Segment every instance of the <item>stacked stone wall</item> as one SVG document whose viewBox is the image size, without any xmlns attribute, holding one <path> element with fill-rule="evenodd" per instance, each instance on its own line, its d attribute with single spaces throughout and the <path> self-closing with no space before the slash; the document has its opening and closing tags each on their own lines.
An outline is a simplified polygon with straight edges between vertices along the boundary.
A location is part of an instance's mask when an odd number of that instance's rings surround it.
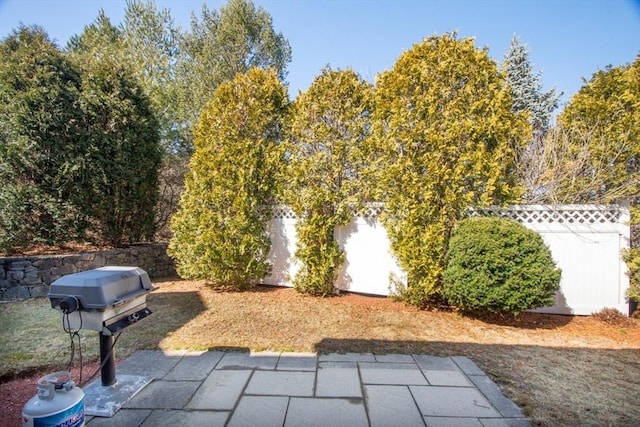
<svg viewBox="0 0 640 427">
<path fill-rule="evenodd" d="M 103 251 L 88 252 L 76 254 L 14 257 L 0 257 L 0 300 L 4 301 L 34 297 L 46 296 L 50 284 L 57 279 L 65 275 L 106 266 L 132 266 L 139 267 L 146 271 L 152 279 L 176 276 L 174 261 L 166 254 L 167 244 L 155 243 Z"/>
</svg>

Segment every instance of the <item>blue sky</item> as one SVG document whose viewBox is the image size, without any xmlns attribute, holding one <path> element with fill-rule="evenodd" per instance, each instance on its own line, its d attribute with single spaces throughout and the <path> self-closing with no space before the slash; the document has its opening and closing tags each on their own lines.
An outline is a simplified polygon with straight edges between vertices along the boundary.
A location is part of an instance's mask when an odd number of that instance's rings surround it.
<svg viewBox="0 0 640 427">
<path fill-rule="evenodd" d="M 292 46 L 293 59 L 288 68 L 288 79 L 292 97 L 307 89 L 315 77 L 325 65 L 329 64 L 334 68 L 352 68 L 367 80 L 373 81 L 378 73 L 391 68 L 401 53 L 428 36 L 454 31 L 461 37 L 475 37 L 477 47 L 487 47 L 492 58 L 501 63 L 514 33 L 529 47 L 534 70 L 542 72 L 542 81 L 546 89 L 554 87 L 564 92 L 563 103 L 582 87 L 582 77 L 589 79 L 594 72 L 610 64 L 616 66 L 632 62 L 640 52 L 640 0 L 347 0 L 253 0 L 256 4 L 265 8 L 272 15 L 275 29 L 283 33 Z M 82 32 L 83 28 L 95 19 L 99 9 L 103 8 L 114 24 L 120 23 L 124 13 L 126 0 L 0 0 L 0 37 L 4 37 L 20 23 L 40 25 L 63 47 L 71 35 Z M 167 7 L 180 27 L 188 28 L 191 11 L 199 12 L 203 2 L 216 9 L 227 2 L 220 0 L 155 0 L 159 8 Z"/>
</svg>

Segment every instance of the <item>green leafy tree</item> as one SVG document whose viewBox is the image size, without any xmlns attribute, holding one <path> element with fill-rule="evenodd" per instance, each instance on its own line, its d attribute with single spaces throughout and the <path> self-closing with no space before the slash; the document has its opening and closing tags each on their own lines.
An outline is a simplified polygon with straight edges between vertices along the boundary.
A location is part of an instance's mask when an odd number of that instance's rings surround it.
<svg viewBox="0 0 640 427">
<path fill-rule="evenodd" d="M 76 190 L 82 184 L 81 163 L 85 149 L 82 142 L 80 126 L 83 120 L 78 100 L 82 81 L 78 71 L 49 39 L 43 28 L 23 26 L 14 31 L 0 43 L 0 183 L 0 248 L 7 252 L 40 243 L 57 244 L 82 237 L 86 223 Z"/>
<path fill-rule="evenodd" d="M 255 6 L 251 0 L 230 0 L 220 11 L 212 10 L 203 5 L 200 20 L 194 13 L 191 20 L 191 29 L 184 34 L 179 45 L 180 54 L 178 62 L 180 117 L 185 129 L 189 130 L 196 121 L 217 87 L 223 82 L 231 80 L 239 73 L 245 73 L 253 68 L 274 69 L 282 82 L 285 78 L 287 65 L 291 60 L 291 48 L 283 35 L 274 30 L 271 16 L 264 8 Z"/>
<path fill-rule="evenodd" d="M 334 228 L 349 222 L 356 210 L 362 189 L 363 145 L 369 134 L 372 87 L 351 70 L 337 71 L 326 68 L 314 81 L 308 90 L 300 95 L 293 104 L 289 144 L 287 150 L 289 165 L 287 172 L 289 183 L 287 200 L 299 219 L 296 225 L 298 243 L 296 258 L 302 262 L 302 267 L 294 279 L 294 287 L 301 292 L 325 296 L 333 293 L 336 275 L 345 258 L 334 237 Z"/>
<path fill-rule="evenodd" d="M 86 26 L 81 34 L 71 37 L 66 48 L 76 57 L 82 56 L 94 58 L 110 58 L 126 64 L 137 79 L 150 100 L 160 126 L 161 138 L 164 149 L 167 153 L 181 153 L 184 149 L 184 142 L 177 116 L 176 90 L 177 84 L 176 66 L 178 53 L 178 40 L 181 34 L 175 25 L 168 9 L 158 10 L 153 2 L 133 0 L 127 2 L 123 22 L 116 27 L 101 9 L 94 22 Z"/>
<path fill-rule="evenodd" d="M 118 246 L 151 239 L 155 232 L 154 210 L 158 197 L 158 178 L 162 156 L 158 123 L 149 99 L 129 68 L 107 57 L 82 62 L 83 77 L 82 90 L 80 100 L 83 113 L 84 131 L 83 137 L 88 148 L 86 156 L 83 161 L 88 167 L 82 169 L 83 181 L 89 184 L 77 190 L 83 195 L 85 208 L 92 218 L 95 236 L 99 241 Z"/>
<path fill-rule="evenodd" d="M 286 91 L 273 70 L 252 69 L 246 74 L 239 74 L 231 81 L 220 85 L 204 112 L 195 130 L 195 151 L 191 159 L 185 188 L 180 201 L 180 208 L 171 221 L 173 236 L 167 253 L 175 259 L 178 273 L 183 277 L 191 279 L 204 279 L 219 285 L 242 289 L 250 287 L 271 272 L 267 258 L 270 248 L 267 224 L 271 217 L 274 199 L 278 189 L 277 174 L 282 162 L 283 151 L 280 146 L 288 101 Z"/>
<path fill-rule="evenodd" d="M 381 218 L 388 232 L 392 248 L 407 276 L 406 287 L 399 286 L 400 296 L 413 304 L 424 305 L 439 292 L 450 231 L 457 220 L 463 216 L 469 207 L 504 203 L 516 199 L 521 193 L 514 171 L 514 150 L 521 147 L 529 131 L 525 118 L 513 112 L 510 91 L 496 65 L 486 52 L 475 48 L 473 39 L 461 39 L 449 34 L 427 38 L 402 55 L 392 69 L 379 77 L 375 91 L 372 149 L 376 157 L 371 166 L 378 185 L 377 197 L 385 203 L 385 211 Z"/>
</svg>

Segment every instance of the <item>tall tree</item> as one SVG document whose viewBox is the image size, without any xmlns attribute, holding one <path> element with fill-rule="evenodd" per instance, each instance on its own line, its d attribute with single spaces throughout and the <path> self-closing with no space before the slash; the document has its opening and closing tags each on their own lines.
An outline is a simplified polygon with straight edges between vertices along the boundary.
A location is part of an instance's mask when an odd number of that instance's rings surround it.
<svg viewBox="0 0 640 427">
<path fill-rule="evenodd" d="M 291 61 L 291 48 L 284 36 L 274 30 L 271 16 L 264 8 L 255 6 L 251 0 L 230 0 L 220 11 L 210 10 L 203 4 L 200 20 L 196 15 L 192 15 L 190 31 L 186 32 L 181 40 L 178 70 L 180 82 L 180 91 L 181 119 L 186 129 L 191 129 L 192 124 L 196 122 L 202 110 L 220 84 L 234 78 L 237 73 L 245 73 L 255 67 L 265 69 L 274 68 L 280 80 L 284 82 L 286 65 Z"/>
<path fill-rule="evenodd" d="M 272 215 L 272 207 L 277 189 L 277 174 L 283 160 L 283 151 L 280 146 L 283 136 L 284 119 L 288 103 L 286 91 L 273 70 L 252 69 L 246 74 L 238 74 L 234 79 L 219 86 L 203 113 L 195 131 L 195 150 L 191 158 L 184 191 L 180 201 L 180 209 L 172 219 L 173 236 L 167 252 L 175 259 L 178 273 L 184 278 L 208 280 L 219 285 L 242 289 L 250 287 L 270 272 L 270 266 L 266 259 L 271 248 L 266 226 Z"/>
<path fill-rule="evenodd" d="M 113 25 L 102 9 L 95 21 L 85 27 L 82 33 L 71 38 L 66 47 L 75 57 L 82 56 L 96 58 L 107 57 L 127 65 L 139 82 L 150 100 L 160 126 L 162 143 L 166 153 L 178 153 L 184 150 L 185 141 L 177 116 L 176 88 L 177 84 L 176 66 L 178 53 L 178 40 L 180 36 L 168 9 L 158 10 L 153 1 L 128 0 L 123 22 L 117 26 Z"/>
<path fill-rule="evenodd" d="M 526 190 L 524 196 L 528 202 L 538 202 L 546 190 L 538 186 L 545 171 L 545 149 L 543 140 L 551 125 L 552 113 L 558 106 L 561 93 L 556 93 L 555 88 L 544 93 L 541 81 L 541 72 L 534 73 L 528 48 L 514 35 L 504 59 L 503 68 L 507 77 L 506 81 L 511 90 L 513 102 L 512 108 L 515 113 L 526 113 L 533 132 L 531 142 L 516 153 L 518 157 L 517 167 Z"/>
<path fill-rule="evenodd" d="M 526 45 L 522 44 L 518 37 L 514 35 L 504 59 L 503 68 L 506 73 L 506 82 L 511 89 L 513 104 L 513 111 L 517 113 L 524 112 L 529 115 L 529 120 L 535 135 L 542 136 L 549 129 L 553 111 L 558 107 L 561 94 L 554 89 L 544 92 L 541 80 L 541 72 L 534 73 L 532 64 L 530 60 L 530 52 Z"/>
<path fill-rule="evenodd" d="M 520 191 L 514 171 L 514 149 L 522 146 L 528 130 L 527 120 L 512 111 L 511 95 L 495 62 L 490 59 L 486 51 L 475 48 L 473 39 L 459 39 L 453 34 L 427 38 L 402 55 L 392 69 L 379 77 L 375 91 L 372 149 L 378 154 L 371 168 L 377 172 L 378 196 L 386 204 L 382 220 L 388 232 L 392 248 L 407 275 L 406 288 L 400 287 L 401 296 L 415 305 L 423 305 L 439 291 L 450 232 L 457 220 L 463 216 L 469 207 L 504 203 L 518 197 Z"/>
<path fill-rule="evenodd" d="M 93 222 L 95 237 L 101 242 L 118 246 L 151 239 L 155 232 L 154 208 L 158 198 L 158 177 L 162 155 L 158 123 L 150 100 L 129 67 L 109 57 L 100 57 L 82 62 L 83 81 L 80 99 L 83 116 L 84 137 L 87 151 L 83 162 L 91 167 L 83 168 L 83 181 L 87 184 L 77 191 L 83 195 L 85 209 L 90 215 Z"/>
<path fill-rule="evenodd" d="M 640 181 L 640 54 L 632 64 L 616 67 L 609 67 L 595 73 L 592 77 L 571 100 L 559 118 L 560 125 L 570 137 L 570 152 L 583 151 L 587 157 L 579 169 L 575 170 L 575 178 L 570 187 L 564 186 L 558 190 L 577 202 L 611 202 L 637 198 Z M 588 135 L 588 143 L 579 144 L 586 139 L 582 135 Z"/>
<path fill-rule="evenodd" d="M 6 251 L 32 246 L 37 243 L 56 244 L 77 238 L 83 234 L 86 219 L 78 200 L 76 189 L 81 185 L 81 161 L 84 155 L 83 140 L 80 129 L 83 119 L 78 100 L 81 83 L 80 74 L 41 28 L 21 26 L 0 43 L 0 182 L 0 247 Z"/>
<path fill-rule="evenodd" d="M 298 291 L 314 294 L 327 295 L 333 293 L 336 275 L 343 261 L 343 254 L 334 238 L 334 231 L 337 226 L 346 224 L 352 217 L 358 204 L 362 190 L 362 174 L 364 163 L 363 146 L 369 134 L 372 93 L 372 87 L 351 70 L 336 71 L 326 68 L 314 81 L 309 89 L 298 97 L 294 103 L 287 150 L 289 163 L 286 176 L 289 182 L 287 201 L 299 218 L 296 227 L 298 243 L 296 256 L 303 264 L 293 281 Z"/>
</svg>

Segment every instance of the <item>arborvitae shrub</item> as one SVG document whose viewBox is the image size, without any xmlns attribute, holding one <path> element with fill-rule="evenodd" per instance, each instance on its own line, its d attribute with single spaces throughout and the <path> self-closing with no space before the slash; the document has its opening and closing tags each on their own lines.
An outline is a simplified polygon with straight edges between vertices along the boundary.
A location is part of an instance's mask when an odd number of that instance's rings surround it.
<svg viewBox="0 0 640 427">
<path fill-rule="evenodd" d="M 539 234 L 512 220 L 492 217 L 462 219 L 453 233 L 446 259 L 446 269 L 443 276 L 443 296 L 449 303 L 465 312 L 481 313 L 486 312 L 497 312 L 517 314 L 524 310 L 547 306 L 553 303 L 555 293 L 559 290 L 561 270 L 556 267 L 549 250 Z"/>
</svg>

